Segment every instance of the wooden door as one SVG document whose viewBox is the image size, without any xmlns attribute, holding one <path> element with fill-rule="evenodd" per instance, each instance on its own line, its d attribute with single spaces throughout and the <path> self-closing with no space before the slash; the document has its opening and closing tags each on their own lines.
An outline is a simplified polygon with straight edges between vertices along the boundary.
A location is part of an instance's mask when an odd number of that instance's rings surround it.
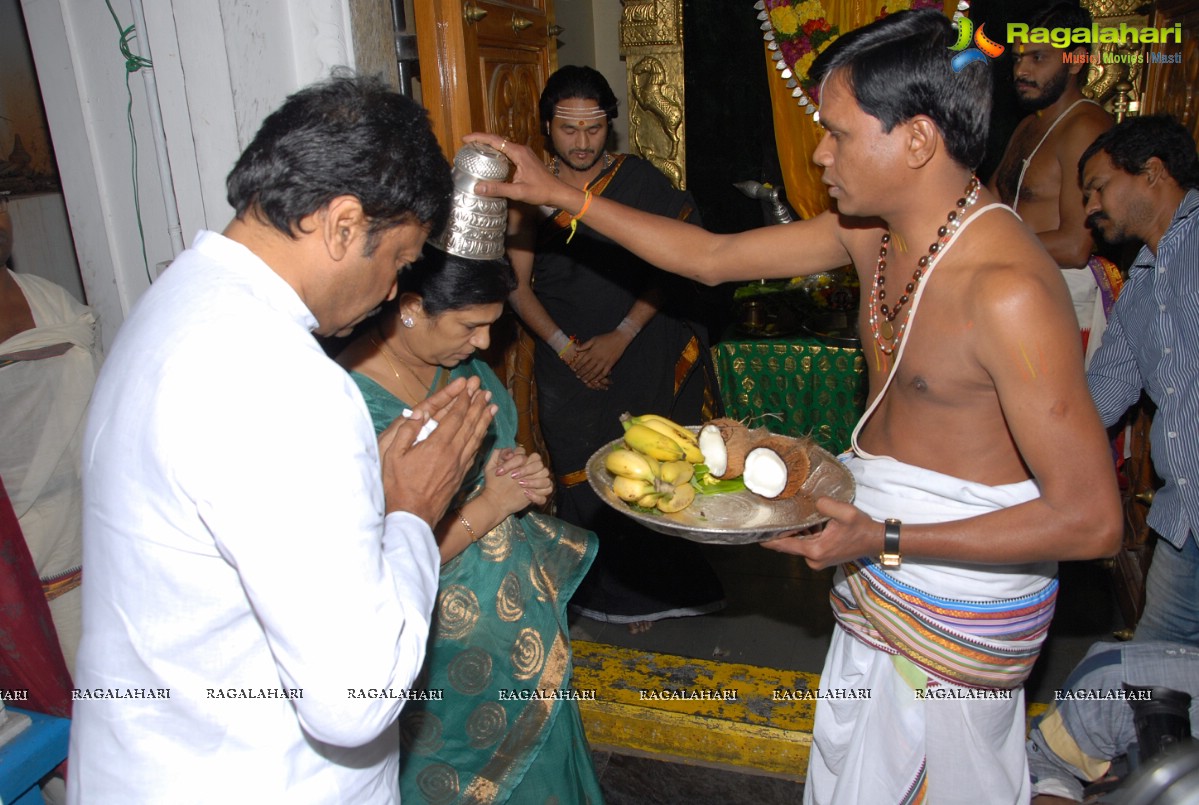
<svg viewBox="0 0 1199 805">
<path fill-rule="evenodd" d="M 418 0 L 414 7 L 423 101 L 430 113 L 432 124 L 445 153 L 451 158 L 461 145 L 462 136 L 474 131 L 489 131 L 542 151 L 543 144 L 538 125 L 537 102 L 544 83 L 557 64 L 552 0 Z"/>
<path fill-rule="evenodd" d="M 1181 25 L 1181 44 L 1154 45 L 1149 49 L 1146 85 L 1141 115 L 1169 113 L 1182 123 L 1199 142 L 1199 9 L 1193 0 L 1158 0 L 1151 24 L 1155 27 L 1171 27 L 1176 24 Z"/>
<path fill-rule="evenodd" d="M 1121 467 L 1121 491 L 1125 522 L 1123 543 L 1120 552 L 1107 563 L 1113 574 L 1117 604 L 1127 628 L 1117 633 L 1117 637 L 1124 639 L 1130 637 L 1143 611 L 1145 602 L 1145 584 L 1155 544 L 1147 519 L 1154 495 L 1161 482 L 1154 471 L 1150 455 L 1150 435 L 1153 407 L 1146 397 L 1129 412 L 1124 437 L 1127 441 L 1129 455 Z"/>
<path fill-rule="evenodd" d="M 556 37 L 561 31 L 554 24 L 553 0 L 416 0 L 414 7 L 422 98 L 441 146 L 450 160 L 461 146 L 463 136 L 474 131 L 497 133 L 542 153 L 545 149 L 538 118 L 538 101 L 548 75 L 557 68 Z M 492 328 L 492 346 L 483 357 L 505 383 L 516 403 L 519 419 L 517 441 L 527 449 L 547 456 L 536 420 L 536 390 L 532 383 L 533 338 L 509 309 Z"/>
</svg>

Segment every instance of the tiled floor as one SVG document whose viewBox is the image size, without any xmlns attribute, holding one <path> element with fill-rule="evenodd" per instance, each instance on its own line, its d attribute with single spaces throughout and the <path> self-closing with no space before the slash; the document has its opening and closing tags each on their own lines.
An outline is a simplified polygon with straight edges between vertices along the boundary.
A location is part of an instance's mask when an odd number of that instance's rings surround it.
<svg viewBox="0 0 1199 805">
<path fill-rule="evenodd" d="M 627 627 L 579 618 L 573 623 L 572 638 L 679 656 L 820 673 L 834 624 L 827 598 L 833 571 L 812 571 L 799 559 L 752 546 L 705 546 L 705 552 L 725 585 L 728 608 L 710 616 L 661 621 L 645 634 L 629 634 Z M 768 804 L 797 802 L 803 786 L 791 781 L 621 755 L 596 752 L 596 764 L 610 804 L 710 802 Z M 1027 701 L 1048 703 L 1090 645 L 1097 640 L 1112 640 L 1112 631 L 1122 626 L 1114 603 L 1107 571 L 1095 563 L 1066 563 L 1060 569 L 1061 586 L 1056 615 L 1041 658 L 1027 686 Z"/>
</svg>

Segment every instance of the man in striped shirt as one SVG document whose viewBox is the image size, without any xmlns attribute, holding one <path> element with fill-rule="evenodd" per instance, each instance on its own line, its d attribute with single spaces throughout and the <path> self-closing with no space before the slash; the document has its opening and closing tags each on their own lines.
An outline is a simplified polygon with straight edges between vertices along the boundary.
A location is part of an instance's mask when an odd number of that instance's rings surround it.
<svg viewBox="0 0 1199 805">
<path fill-rule="evenodd" d="M 1132 118 L 1102 134 L 1082 155 L 1078 167 L 1088 225 L 1104 240 L 1115 243 L 1138 240 L 1144 243 L 1130 270 L 1129 278 L 1111 314 L 1103 342 L 1088 368 L 1088 385 L 1105 426 L 1113 425 L 1144 391 L 1157 407 L 1151 433 L 1153 463 L 1165 485 L 1155 496 L 1147 523 L 1159 536 L 1147 582 L 1147 604 L 1135 636 L 1139 640 L 1167 640 L 1199 645 L 1199 458 L 1199 189 L 1199 161 L 1194 140 L 1184 127 L 1167 116 Z"/>
</svg>

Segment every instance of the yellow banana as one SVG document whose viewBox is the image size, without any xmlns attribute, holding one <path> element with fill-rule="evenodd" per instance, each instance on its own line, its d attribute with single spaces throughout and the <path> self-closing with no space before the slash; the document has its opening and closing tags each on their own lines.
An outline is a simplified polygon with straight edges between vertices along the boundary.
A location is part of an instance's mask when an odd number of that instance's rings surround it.
<svg viewBox="0 0 1199 805">
<path fill-rule="evenodd" d="M 650 457 L 663 461 L 670 461 L 684 459 L 685 453 L 684 448 L 675 440 L 657 431 L 642 425 L 629 425 L 626 430 L 624 436 L 624 442 L 631 449 Z"/>
<path fill-rule="evenodd" d="M 697 435 L 686 427 L 666 417 L 652 413 L 630 417 L 631 424 L 642 424 L 650 426 L 652 422 L 671 430 L 678 440 L 697 443 Z"/>
<path fill-rule="evenodd" d="M 672 485 L 688 484 L 694 474 L 694 465 L 685 459 L 681 461 L 675 461 L 665 462 L 661 464 L 659 474 L 661 480 Z"/>
<path fill-rule="evenodd" d="M 636 504 L 644 508 L 654 508 L 661 494 L 655 492 L 646 495 L 636 501 Z"/>
<path fill-rule="evenodd" d="M 645 481 L 653 481 L 659 474 L 659 462 L 655 459 L 641 453 L 629 449 L 617 448 L 609 453 L 605 458 L 605 466 L 613 475 Z"/>
<path fill-rule="evenodd" d="M 690 506 L 696 496 L 695 489 L 687 482 L 674 487 L 673 494 L 664 494 L 658 499 L 656 506 L 662 511 L 668 513 L 678 512 Z"/>
<path fill-rule="evenodd" d="M 614 493 L 622 500 L 630 502 L 636 502 L 655 492 L 654 484 L 650 481 L 634 479 L 617 475 L 614 480 L 612 487 Z"/>
<path fill-rule="evenodd" d="M 672 420 L 656 414 L 646 414 L 635 416 L 626 415 L 622 417 L 622 422 L 626 428 L 636 425 L 642 425 L 663 434 L 676 442 L 683 448 L 685 460 L 694 463 L 703 463 L 703 455 L 698 445 L 697 435 Z"/>
</svg>

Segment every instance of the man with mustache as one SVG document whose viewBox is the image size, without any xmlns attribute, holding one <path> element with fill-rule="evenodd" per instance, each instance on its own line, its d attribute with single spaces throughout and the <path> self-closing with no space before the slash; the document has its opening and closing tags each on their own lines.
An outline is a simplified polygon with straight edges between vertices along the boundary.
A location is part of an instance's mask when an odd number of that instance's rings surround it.
<svg viewBox="0 0 1199 805">
<path fill-rule="evenodd" d="M 512 206 L 515 232 L 509 253 L 520 284 L 509 301 L 536 339 L 534 367 L 540 425 L 557 479 L 558 516 L 599 534 L 599 555 L 571 603 L 575 611 L 602 622 L 625 623 L 633 633 L 647 630 L 654 620 L 710 613 L 724 606 L 722 585 L 695 545 L 652 532 L 610 510 L 590 488 L 583 468 L 594 451 L 622 434 L 621 413 L 659 413 L 686 425 L 712 418 L 716 384 L 710 366 L 706 329 L 695 320 L 698 300 L 695 285 L 657 270 L 562 209 L 535 211 Z M 692 196 L 677 189 L 645 158 L 608 152 L 609 124 L 617 115 L 617 100 L 603 75 L 588 66 L 564 66 L 548 78 L 538 105 L 551 160 L 550 171 L 573 188 L 692 224 L 700 223 Z"/>
<path fill-rule="evenodd" d="M 1146 606 L 1136 632 L 1136 640 L 1165 640 L 1199 645 L 1199 466 L 1199 287 L 1199 161 L 1194 140 L 1184 127 L 1166 115 L 1129 119 L 1102 135 L 1083 154 L 1077 166 L 1088 225 L 1106 242 L 1141 241 L 1144 245 L 1133 262 L 1126 286 L 1113 309 L 1103 341 L 1088 370 L 1088 384 L 1105 426 L 1113 425 L 1144 391 L 1157 407 L 1150 438 L 1155 469 L 1165 484 L 1155 495 L 1147 523 L 1159 536 L 1146 585 Z"/>
<path fill-rule="evenodd" d="M 1089 360 L 1100 339 L 1105 323 L 1104 310 L 1109 307 L 1119 284 L 1118 273 L 1106 274 L 1101 265 L 1089 266 L 1094 244 L 1083 220 L 1080 192 L 1074 181 L 1074 167 L 1081 152 L 1101 133 L 1111 127 L 1113 120 L 1100 106 L 1082 95 L 1081 88 L 1087 73 L 1088 45 L 1080 44 L 1067 51 L 1044 43 L 1015 43 L 1012 50 L 1013 78 L 1021 107 L 1032 113 L 1024 118 L 1014 131 L 1000 164 L 990 180 L 990 189 L 1014 209 L 1034 232 L 1057 263 L 1070 290 Z M 1068 0 L 1040 11 L 1030 22 L 1030 28 L 1091 28 L 1091 13 Z"/>
</svg>

